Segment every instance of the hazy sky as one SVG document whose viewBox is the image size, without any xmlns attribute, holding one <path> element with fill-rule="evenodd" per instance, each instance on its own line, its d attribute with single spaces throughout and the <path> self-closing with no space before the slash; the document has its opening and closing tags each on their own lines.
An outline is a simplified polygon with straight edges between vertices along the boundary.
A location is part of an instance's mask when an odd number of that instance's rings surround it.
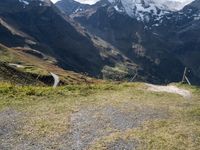
<svg viewBox="0 0 200 150">
<path fill-rule="evenodd" d="M 97 2 L 98 1 L 100 0 L 74 0 L 77 1 L 81 3 L 89 4 L 93 4 Z M 60 0 L 50 0 L 54 3 Z"/>
<path fill-rule="evenodd" d="M 54 3 L 58 1 L 59 0 L 50 0 Z"/>
<path fill-rule="evenodd" d="M 80 2 L 80 3 L 93 4 L 97 2 L 98 1 L 100 0 L 74 0 Z M 194 0 L 170 0 L 173 1 L 186 2 L 187 3 L 192 1 Z M 58 0 L 50 0 L 55 3 L 56 2 L 60 0 Z"/>
</svg>

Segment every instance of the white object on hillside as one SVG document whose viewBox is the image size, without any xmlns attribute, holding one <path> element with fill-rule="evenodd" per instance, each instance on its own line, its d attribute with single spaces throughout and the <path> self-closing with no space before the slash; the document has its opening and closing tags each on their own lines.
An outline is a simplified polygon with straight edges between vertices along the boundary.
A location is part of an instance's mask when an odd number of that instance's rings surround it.
<svg viewBox="0 0 200 150">
<path fill-rule="evenodd" d="M 149 84 L 145 84 L 149 87 L 148 90 L 155 92 L 164 92 L 177 94 L 183 96 L 183 97 L 188 99 L 192 97 L 191 92 L 187 90 L 183 89 L 181 89 L 173 85 L 164 86 Z"/>
<path fill-rule="evenodd" d="M 12 66 L 18 68 L 24 68 L 24 66 L 22 65 L 11 63 L 9 63 L 9 66 Z"/>
</svg>

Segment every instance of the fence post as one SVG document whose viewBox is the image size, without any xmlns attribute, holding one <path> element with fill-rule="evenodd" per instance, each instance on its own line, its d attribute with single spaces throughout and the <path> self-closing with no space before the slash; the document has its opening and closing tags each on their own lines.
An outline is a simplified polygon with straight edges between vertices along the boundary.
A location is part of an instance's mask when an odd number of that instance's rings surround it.
<svg viewBox="0 0 200 150">
<path fill-rule="evenodd" d="M 183 74 L 182 82 L 183 84 L 186 79 L 186 82 L 190 85 L 192 84 L 190 82 L 186 75 L 187 73 L 187 68 L 186 66 Z"/>
<path fill-rule="evenodd" d="M 187 71 L 187 67 L 185 67 L 182 80 L 182 84 L 185 80 L 186 73 Z"/>
</svg>

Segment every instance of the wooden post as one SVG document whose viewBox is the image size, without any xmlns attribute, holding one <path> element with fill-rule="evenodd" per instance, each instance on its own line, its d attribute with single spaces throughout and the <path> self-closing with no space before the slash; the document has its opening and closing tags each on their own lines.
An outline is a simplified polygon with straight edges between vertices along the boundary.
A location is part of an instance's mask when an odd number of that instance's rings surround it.
<svg viewBox="0 0 200 150">
<path fill-rule="evenodd" d="M 182 84 L 185 80 L 185 78 L 187 71 L 187 67 L 185 67 L 182 80 Z"/>
<path fill-rule="evenodd" d="M 134 82 L 132 81 L 137 77 L 138 73 L 137 69 L 136 72 L 132 79 L 131 78 L 130 82 Z"/>
<path fill-rule="evenodd" d="M 185 78 L 189 85 L 191 85 L 191 84 L 188 78 L 185 76 Z"/>
<path fill-rule="evenodd" d="M 190 82 L 186 75 L 187 73 L 187 68 L 186 66 L 183 74 L 182 82 L 183 84 L 185 80 L 190 86 L 192 84 Z"/>
</svg>

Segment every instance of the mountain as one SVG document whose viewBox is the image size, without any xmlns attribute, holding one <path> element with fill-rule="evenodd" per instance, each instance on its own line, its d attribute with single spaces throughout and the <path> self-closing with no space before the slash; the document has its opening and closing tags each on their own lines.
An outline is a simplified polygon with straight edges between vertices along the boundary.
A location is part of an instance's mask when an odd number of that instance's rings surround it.
<svg viewBox="0 0 200 150">
<path fill-rule="evenodd" d="M 96 68 L 101 68 L 102 62 L 97 49 L 93 45 L 89 38 L 85 35 L 73 27 L 68 17 L 63 17 L 59 10 L 49 1 L 31 0 L 26 3 L 15 0 L 11 1 L 2 1 L 0 2 L 3 9 L 0 10 L 1 20 L 1 32 L 4 33 L 0 35 L 1 43 L 7 46 L 12 47 L 26 47 L 37 50 L 46 54 L 54 57 L 58 61 L 58 65 L 62 66 L 64 68 L 73 70 L 74 69 L 84 72 L 87 71 L 94 75 L 94 72 L 98 72 Z M 96 61 L 90 61 L 91 57 Z M 88 68 L 86 70 L 85 64 Z"/>
<path fill-rule="evenodd" d="M 37 51 L 33 51 L 32 49 L 27 49 L 18 47 L 14 48 L 9 48 L 4 45 L 0 44 L 0 79 L 1 83 L 3 81 L 15 84 L 22 85 L 53 85 L 54 81 L 53 77 L 52 77 L 51 73 L 56 73 L 59 77 L 60 82 L 59 83 L 60 85 L 67 84 L 94 83 L 98 82 L 97 81 L 97 80 L 88 77 L 74 72 L 65 70 L 56 65 L 55 59 Z"/>
<path fill-rule="evenodd" d="M 73 0 L 67 0 L 65 1 L 58 1 L 56 4 L 60 10 L 61 10 L 67 14 L 69 15 L 70 14 L 80 11 L 82 11 L 90 7 L 90 5 L 86 4 L 82 4 Z"/>
<path fill-rule="evenodd" d="M 130 17 L 135 18 L 139 21 L 148 22 L 153 19 L 155 20 L 159 20 L 166 14 L 177 11 L 181 10 L 182 8 L 193 0 L 184 1 L 172 0 L 138 0 L 134 1 L 130 0 L 102 0 L 98 1 L 95 5 L 82 4 L 78 2 L 71 0 L 61 0 L 56 3 L 57 6 L 62 10 L 68 14 L 70 14 L 83 11 L 87 9 L 93 8 L 96 6 L 100 6 L 99 4 L 101 4 L 101 6 L 104 6 L 107 4 L 112 5 L 112 6 L 116 11 L 120 13 L 129 15 Z"/>
<path fill-rule="evenodd" d="M 40 54 L 39 55 L 43 54 L 48 57 L 55 59 L 55 64 L 62 68 L 66 70 L 71 70 L 76 72 L 81 73 L 87 74 L 94 77 L 102 77 L 104 72 L 109 73 L 111 70 L 111 74 L 123 74 L 127 75 L 129 71 L 130 71 L 135 69 L 135 64 L 129 60 L 115 48 L 108 43 L 97 37 L 92 36 L 88 33 L 75 22 L 68 17 L 63 15 L 62 12 L 49 1 L 31 0 L 22 1 L 14 0 L 6 1 L 8 0 L 2 0 L 0 3 L 0 43 L 10 48 L 15 48 L 28 51 L 30 53 L 35 55 L 35 53 Z M 122 69 L 112 70 L 119 65 Z M 110 68 L 108 69 L 105 72 L 105 68 Z"/>
<path fill-rule="evenodd" d="M 169 14 L 169 16 L 166 16 L 162 23 L 156 30 L 161 33 L 165 38 L 167 44 L 171 47 L 171 51 L 183 62 L 183 64 L 191 68 L 195 75 L 199 77 L 200 75 L 200 70 L 199 66 L 200 62 L 199 60 L 200 56 L 200 50 L 199 52 L 200 46 L 200 42 L 199 44 L 200 38 L 199 39 L 200 30 L 200 26 L 199 28 L 200 22 L 200 1 L 198 0 L 197 0 L 186 6 L 181 10 L 172 14 Z"/>
<path fill-rule="evenodd" d="M 181 80 L 183 72 L 185 66 L 191 68 L 190 79 L 193 83 L 197 83 L 199 76 L 196 67 L 191 67 L 198 62 L 198 55 L 192 53 L 190 58 L 183 53 L 180 55 L 176 48 L 182 48 L 179 41 L 174 42 L 170 39 L 178 39 L 177 33 L 179 27 L 170 23 L 174 18 L 178 17 L 180 11 L 173 11 L 171 10 L 158 20 L 155 19 L 153 13 L 149 14 L 153 18 L 148 21 L 138 20 L 137 17 L 132 17 L 126 13 L 118 11 L 112 2 L 104 0 L 100 1 L 93 5 L 85 5 L 71 1 L 67 1 L 72 5 L 64 10 L 65 6 L 60 10 L 48 0 L 2 0 L 0 3 L 0 43 L 5 46 L 19 52 L 27 53 L 36 60 L 49 63 L 47 68 L 52 68 L 57 67 L 62 70 L 68 70 L 98 78 L 118 80 L 123 80 L 132 81 L 133 79 L 137 81 L 143 81 L 155 83 L 163 83 L 176 82 Z M 85 9 L 77 11 L 73 11 L 81 7 Z M 62 1 L 58 3 L 61 8 Z M 180 51 L 186 52 L 185 48 Z M 19 60 L 21 64 L 24 60 Z M 156 9 L 159 6 L 155 5 Z M 165 27 L 166 23 L 169 26 Z M 32 61 L 33 64 L 38 64 Z M 148 10 L 150 7 L 146 6 Z M 74 9 L 68 9 L 73 7 Z M 167 18 L 170 18 L 168 22 Z M 185 45 L 187 43 L 183 41 Z M 195 59 L 191 59 L 195 56 Z"/>
<path fill-rule="evenodd" d="M 189 14 L 190 4 L 180 10 L 175 10 L 166 5 L 159 3 L 155 3 L 155 1 L 139 1 L 133 2 L 132 0 L 130 5 L 128 0 L 123 0 L 119 1 L 115 1 L 105 2 L 100 5 L 91 5 L 88 9 L 78 12 L 72 13 L 70 16 L 77 21 L 91 33 L 102 38 L 103 39 L 120 50 L 124 55 L 137 64 L 142 71 L 140 73 L 147 77 L 147 75 L 151 82 L 160 79 L 160 81 L 166 83 L 174 81 L 180 81 L 185 66 L 189 67 L 191 72 L 188 75 L 193 83 L 199 82 L 199 74 L 196 67 L 199 63 L 199 55 L 194 56 L 193 50 L 188 50 L 187 47 L 192 47 L 197 37 L 194 33 L 194 39 L 189 38 L 190 42 L 187 42 L 187 38 L 182 41 L 183 36 L 180 35 L 180 28 L 183 31 L 187 23 L 191 28 L 191 22 L 189 22 L 188 18 L 193 19 L 188 16 L 194 16 L 195 20 L 197 19 L 196 14 Z M 132 15 L 126 11 L 125 6 L 132 8 Z M 182 15 L 189 15 L 186 17 L 181 21 L 177 19 Z M 195 46 L 198 47 L 198 42 L 195 42 Z M 193 35 L 192 31 L 187 31 L 192 35 Z M 195 54 L 200 53 L 195 50 Z"/>
<path fill-rule="evenodd" d="M 170 12 L 171 11 L 165 4 L 161 3 L 158 0 L 157 2 L 150 0 L 139 0 L 135 1 L 129 0 L 108 0 L 112 3 L 111 4 L 115 9 L 117 11 L 121 13 L 124 13 L 128 15 L 133 18 L 135 18 L 139 21 L 142 21 L 149 22 L 152 18 L 157 19 L 161 17 L 166 13 Z"/>
</svg>

